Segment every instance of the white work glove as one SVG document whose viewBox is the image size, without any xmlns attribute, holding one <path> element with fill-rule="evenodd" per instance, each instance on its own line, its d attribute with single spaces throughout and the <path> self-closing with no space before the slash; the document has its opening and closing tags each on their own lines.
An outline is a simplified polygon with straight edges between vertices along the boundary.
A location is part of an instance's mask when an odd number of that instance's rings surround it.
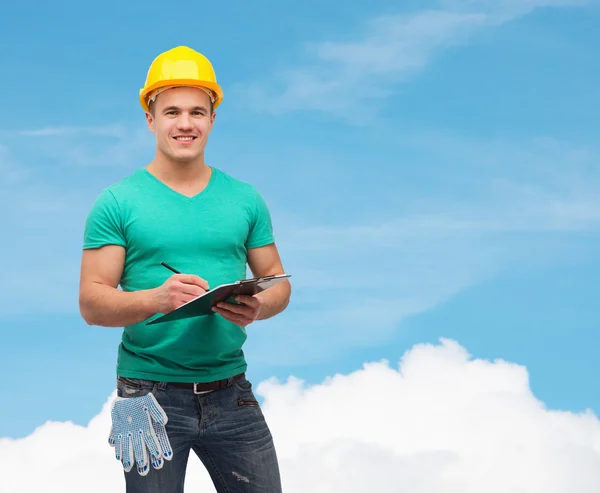
<svg viewBox="0 0 600 493">
<path fill-rule="evenodd" d="M 112 403 L 111 412 L 112 424 L 108 441 L 110 446 L 115 448 L 115 457 L 122 462 L 125 471 L 129 472 L 134 464 L 134 457 L 138 473 L 144 477 L 149 471 L 149 461 L 148 450 L 150 454 L 150 462 L 155 469 L 160 469 L 164 464 L 163 460 L 172 460 L 173 452 L 165 428 L 168 419 L 166 414 L 151 392 L 143 396 L 127 398 L 116 397 Z"/>
</svg>

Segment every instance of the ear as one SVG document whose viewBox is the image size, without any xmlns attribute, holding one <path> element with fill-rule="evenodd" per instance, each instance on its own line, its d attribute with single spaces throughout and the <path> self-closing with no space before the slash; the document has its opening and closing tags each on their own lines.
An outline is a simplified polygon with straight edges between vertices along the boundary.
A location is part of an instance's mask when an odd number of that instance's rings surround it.
<svg viewBox="0 0 600 493">
<path fill-rule="evenodd" d="M 150 131 L 153 132 L 154 132 L 154 118 L 150 112 L 147 112 L 145 113 L 147 125 Z"/>
</svg>

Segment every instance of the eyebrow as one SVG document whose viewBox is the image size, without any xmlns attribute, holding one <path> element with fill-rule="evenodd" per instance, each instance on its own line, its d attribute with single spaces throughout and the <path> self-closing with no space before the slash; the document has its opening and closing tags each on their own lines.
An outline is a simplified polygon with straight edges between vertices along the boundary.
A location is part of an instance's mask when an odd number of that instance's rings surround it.
<svg viewBox="0 0 600 493">
<path fill-rule="evenodd" d="M 163 112 L 174 111 L 179 111 L 182 109 L 176 106 L 170 106 L 163 109 Z M 208 111 L 208 109 L 206 107 L 202 106 L 196 106 L 192 108 L 191 107 L 191 111 L 199 111 L 197 110 L 204 111 Z"/>
</svg>

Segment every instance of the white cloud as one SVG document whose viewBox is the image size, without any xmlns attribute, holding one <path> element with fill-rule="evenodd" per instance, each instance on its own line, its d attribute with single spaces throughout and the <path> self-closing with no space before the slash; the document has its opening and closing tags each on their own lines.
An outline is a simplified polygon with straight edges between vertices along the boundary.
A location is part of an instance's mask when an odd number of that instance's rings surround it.
<svg viewBox="0 0 600 493">
<path fill-rule="evenodd" d="M 306 44 L 307 61 L 281 71 L 272 79 L 237 86 L 232 90 L 258 109 L 277 113 L 295 110 L 315 110 L 328 112 L 354 123 L 366 123 L 376 113 L 378 104 L 398 90 L 398 84 L 424 69 L 438 53 L 451 47 L 465 43 L 479 30 L 505 23 L 527 14 L 537 8 L 552 6 L 573 6 L 585 4 L 583 0 L 448 0 L 440 2 L 438 10 L 423 10 L 408 14 L 382 15 L 369 19 L 354 41 L 327 41 Z M 356 114 L 354 110 L 359 103 L 361 110 Z"/>
<path fill-rule="evenodd" d="M 337 375 L 311 387 L 294 377 L 284 384 L 272 379 L 256 385 L 256 393 L 264 398 L 263 409 L 275 437 L 286 493 L 362 493 L 369 491 L 396 493 L 402 491 L 429 493 L 595 493 L 600 490 L 600 420 L 590 411 L 579 413 L 548 409 L 530 390 L 526 368 L 509 362 L 472 359 L 463 348 L 453 341 L 442 340 L 440 345 L 417 345 L 404 355 L 398 368 L 384 362 L 371 363 L 348 375 Z M 106 440 L 110 424 L 108 401 L 100 414 L 84 427 L 66 423 L 46 423 L 29 436 L 20 440 L 0 439 L 0 462 L 3 466 L 2 493 L 29 493 L 51 485 L 54 491 L 79 493 L 83 483 L 88 493 L 123 490 L 122 472 Z M 189 491 L 214 491 L 207 474 L 192 453 L 186 485 Z"/>
</svg>

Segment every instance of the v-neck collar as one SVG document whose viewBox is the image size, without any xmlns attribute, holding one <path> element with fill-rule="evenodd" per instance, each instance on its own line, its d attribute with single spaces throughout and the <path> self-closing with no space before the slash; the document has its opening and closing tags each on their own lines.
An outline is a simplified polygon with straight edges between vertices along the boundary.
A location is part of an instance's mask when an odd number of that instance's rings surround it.
<svg viewBox="0 0 600 493">
<path fill-rule="evenodd" d="M 216 172 L 215 168 L 209 165 L 211 172 L 207 185 L 199 192 L 192 196 L 188 196 L 175 190 L 154 175 L 145 167 L 141 168 L 141 172 L 150 178 L 150 179 L 173 195 L 180 199 L 187 201 L 194 201 L 199 199 L 203 197 L 212 187 L 215 181 L 216 177 Z"/>
</svg>

